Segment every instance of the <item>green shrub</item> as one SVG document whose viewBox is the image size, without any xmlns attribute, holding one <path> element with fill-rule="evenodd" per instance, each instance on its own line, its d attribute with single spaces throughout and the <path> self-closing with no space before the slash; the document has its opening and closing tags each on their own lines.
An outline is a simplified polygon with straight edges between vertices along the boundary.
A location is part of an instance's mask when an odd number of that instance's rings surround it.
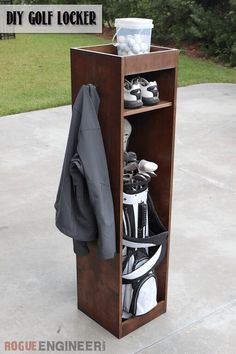
<svg viewBox="0 0 236 354">
<path fill-rule="evenodd" d="M 236 47 L 236 41 L 235 37 L 236 29 L 236 0 L 217 0 L 144 0 L 140 1 L 128 0 L 121 0 L 117 1 L 113 0 L 103 0 L 103 4 L 104 20 L 111 28 L 114 23 L 114 19 L 120 17 L 141 17 L 152 18 L 154 22 L 153 39 L 157 44 L 166 44 L 170 43 L 180 47 L 182 42 L 193 43 L 198 43 L 206 54 L 225 63 L 229 63 L 233 66 L 235 65 Z"/>
<path fill-rule="evenodd" d="M 25 3 L 76 3 L 84 4 L 86 3 L 93 4 L 101 3 L 103 6 L 103 21 L 106 26 L 113 27 L 115 18 L 124 17 L 138 17 L 151 18 L 154 20 L 153 41 L 159 44 L 174 44 L 180 47 L 182 42 L 193 43 L 198 43 L 206 54 L 218 60 L 235 66 L 236 56 L 236 0 L 140 0 L 80 0 L 26 0 Z M 15 3 L 21 3 L 23 0 L 14 0 Z"/>
</svg>

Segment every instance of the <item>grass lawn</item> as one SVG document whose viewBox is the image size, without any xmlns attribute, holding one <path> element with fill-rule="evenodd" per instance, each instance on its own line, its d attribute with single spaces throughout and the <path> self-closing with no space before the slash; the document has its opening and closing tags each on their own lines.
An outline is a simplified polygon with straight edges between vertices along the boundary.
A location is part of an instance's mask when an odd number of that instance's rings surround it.
<svg viewBox="0 0 236 354">
<path fill-rule="evenodd" d="M 179 63 L 179 77 L 178 86 L 184 86 L 192 84 L 207 83 L 236 83 L 236 72 L 235 68 L 229 68 L 215 63 L 211 61 L 206 59 L 196 58 L 192 58 L 185 55 L 181 53 Z"/>
<path fill-rule="evenodd" d="M 107 43 L 111 41 L 94 35 L 68 34 L 33 34 L 29 35 L 17 34 L 16 39 L 0 41 L 0 76 L 1 80 L 0 93 L 0 116 L 38 109 L 70 104 L 70 53 L 69 48 L 92 44 Z M 179 77 L 179 86 L 207 82 L 231 82 L 236 83 L 236 73 L 234 69 L 227 68 L 207 60 L 191 58 L 181 54 L 180 58 Z"/>
</svg>

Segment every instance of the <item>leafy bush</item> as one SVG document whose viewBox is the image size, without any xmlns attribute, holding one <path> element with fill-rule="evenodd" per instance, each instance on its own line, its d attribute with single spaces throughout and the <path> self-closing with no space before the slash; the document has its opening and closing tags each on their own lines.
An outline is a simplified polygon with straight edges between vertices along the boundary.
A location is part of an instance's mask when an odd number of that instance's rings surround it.
<svg viewBox="0 0 236 354">
<path fill-rule="evenodd" d="M 205 53 L 225 63 L 229 63 L 234 67 L 236 64 L 236 0 L 143 0 L 141 1 L 133 0 L 50 0 L 15 0 L 14 3 L 64 3 L 93 4 L 101 3 L 103 6 L 103 19 L 106 26 L 113 27 L 115 18 L 124 17 L 136 17 L 151 18 L 154 20 L 153 41 L 159 44 L 174 44 L 180 47 L 182 42 L 193 43 L 198 43 Z"/>
<path fill-rule="evenodd" d="M 203 51 L 207 54 L 219 60 L 235 66 L 236 62 L 236 0 L 162 0 L 144 0 L 140 1 L 128 0 L 123 1 L 105 0 L 103 2 L 104 19 L 105 23 L 112 27 L 115 18 L 122 17 L 141 17 L 152 18 L 154 22 L 153 39 L 157 43 L 162 44 L 175 43 L 176 46 L 180 46 L 183 42 L 200 44 Z"/>
</svg>

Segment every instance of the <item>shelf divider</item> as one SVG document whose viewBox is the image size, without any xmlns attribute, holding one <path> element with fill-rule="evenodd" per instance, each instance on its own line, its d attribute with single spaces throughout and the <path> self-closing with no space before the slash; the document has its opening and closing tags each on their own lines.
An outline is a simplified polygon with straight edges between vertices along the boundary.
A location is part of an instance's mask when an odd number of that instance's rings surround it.
<svg viewBox="0 0 236 354">
<path fill-rule="evenodd" d="M 157 104 L 152 106 L 144 106 L 139 108 L 131 109 L 124 109 L 124 117 L 134 115 L 143 113 L 147 112 L 164 108 L 172 106 L 172 102 L 171 101 L 159 100 L 161 101 Z"/>
<path fill-rule="evenodd" d="M 123 321 L 122 324 L 122 335 L 124 336 L 131 332 L 134 327 L 137 328 L 138 328 L 152 320 L 152 319 L 157 317 L 166 312 L 166 301 L 163 300 L 158 303 L 157 306 L 150 311 L 144 315 L 133 317 Z"/>
</svg>

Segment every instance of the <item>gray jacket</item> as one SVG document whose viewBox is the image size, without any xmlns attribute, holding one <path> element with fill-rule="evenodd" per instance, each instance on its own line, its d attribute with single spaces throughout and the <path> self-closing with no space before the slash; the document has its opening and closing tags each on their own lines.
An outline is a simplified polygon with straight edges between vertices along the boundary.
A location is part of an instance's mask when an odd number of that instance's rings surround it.
<svg viewBox="0 0 236 354">
<path fill-rule="evenodd" d="M 90 84 L 82 86 L 73 106 L 73 111 L 61 177 L 55 205 L 56 213 L 56 225 L 61 232 L 68 236 L 72 237 L 74 241 L 74 252 L 80 255 L 86 255 L 89 251 L 87 243 L 89 241 L 97 240 L 97 247 L 98 256 L 103 259 L 113 258 L 116 252 L 115 243 L 115 229 L 113 203 L 112 198 L 105 152 L 103 142 L 102 136 L 97 116 L 100 100 L 97 92 L 95 86 Z"/>
</svg>

